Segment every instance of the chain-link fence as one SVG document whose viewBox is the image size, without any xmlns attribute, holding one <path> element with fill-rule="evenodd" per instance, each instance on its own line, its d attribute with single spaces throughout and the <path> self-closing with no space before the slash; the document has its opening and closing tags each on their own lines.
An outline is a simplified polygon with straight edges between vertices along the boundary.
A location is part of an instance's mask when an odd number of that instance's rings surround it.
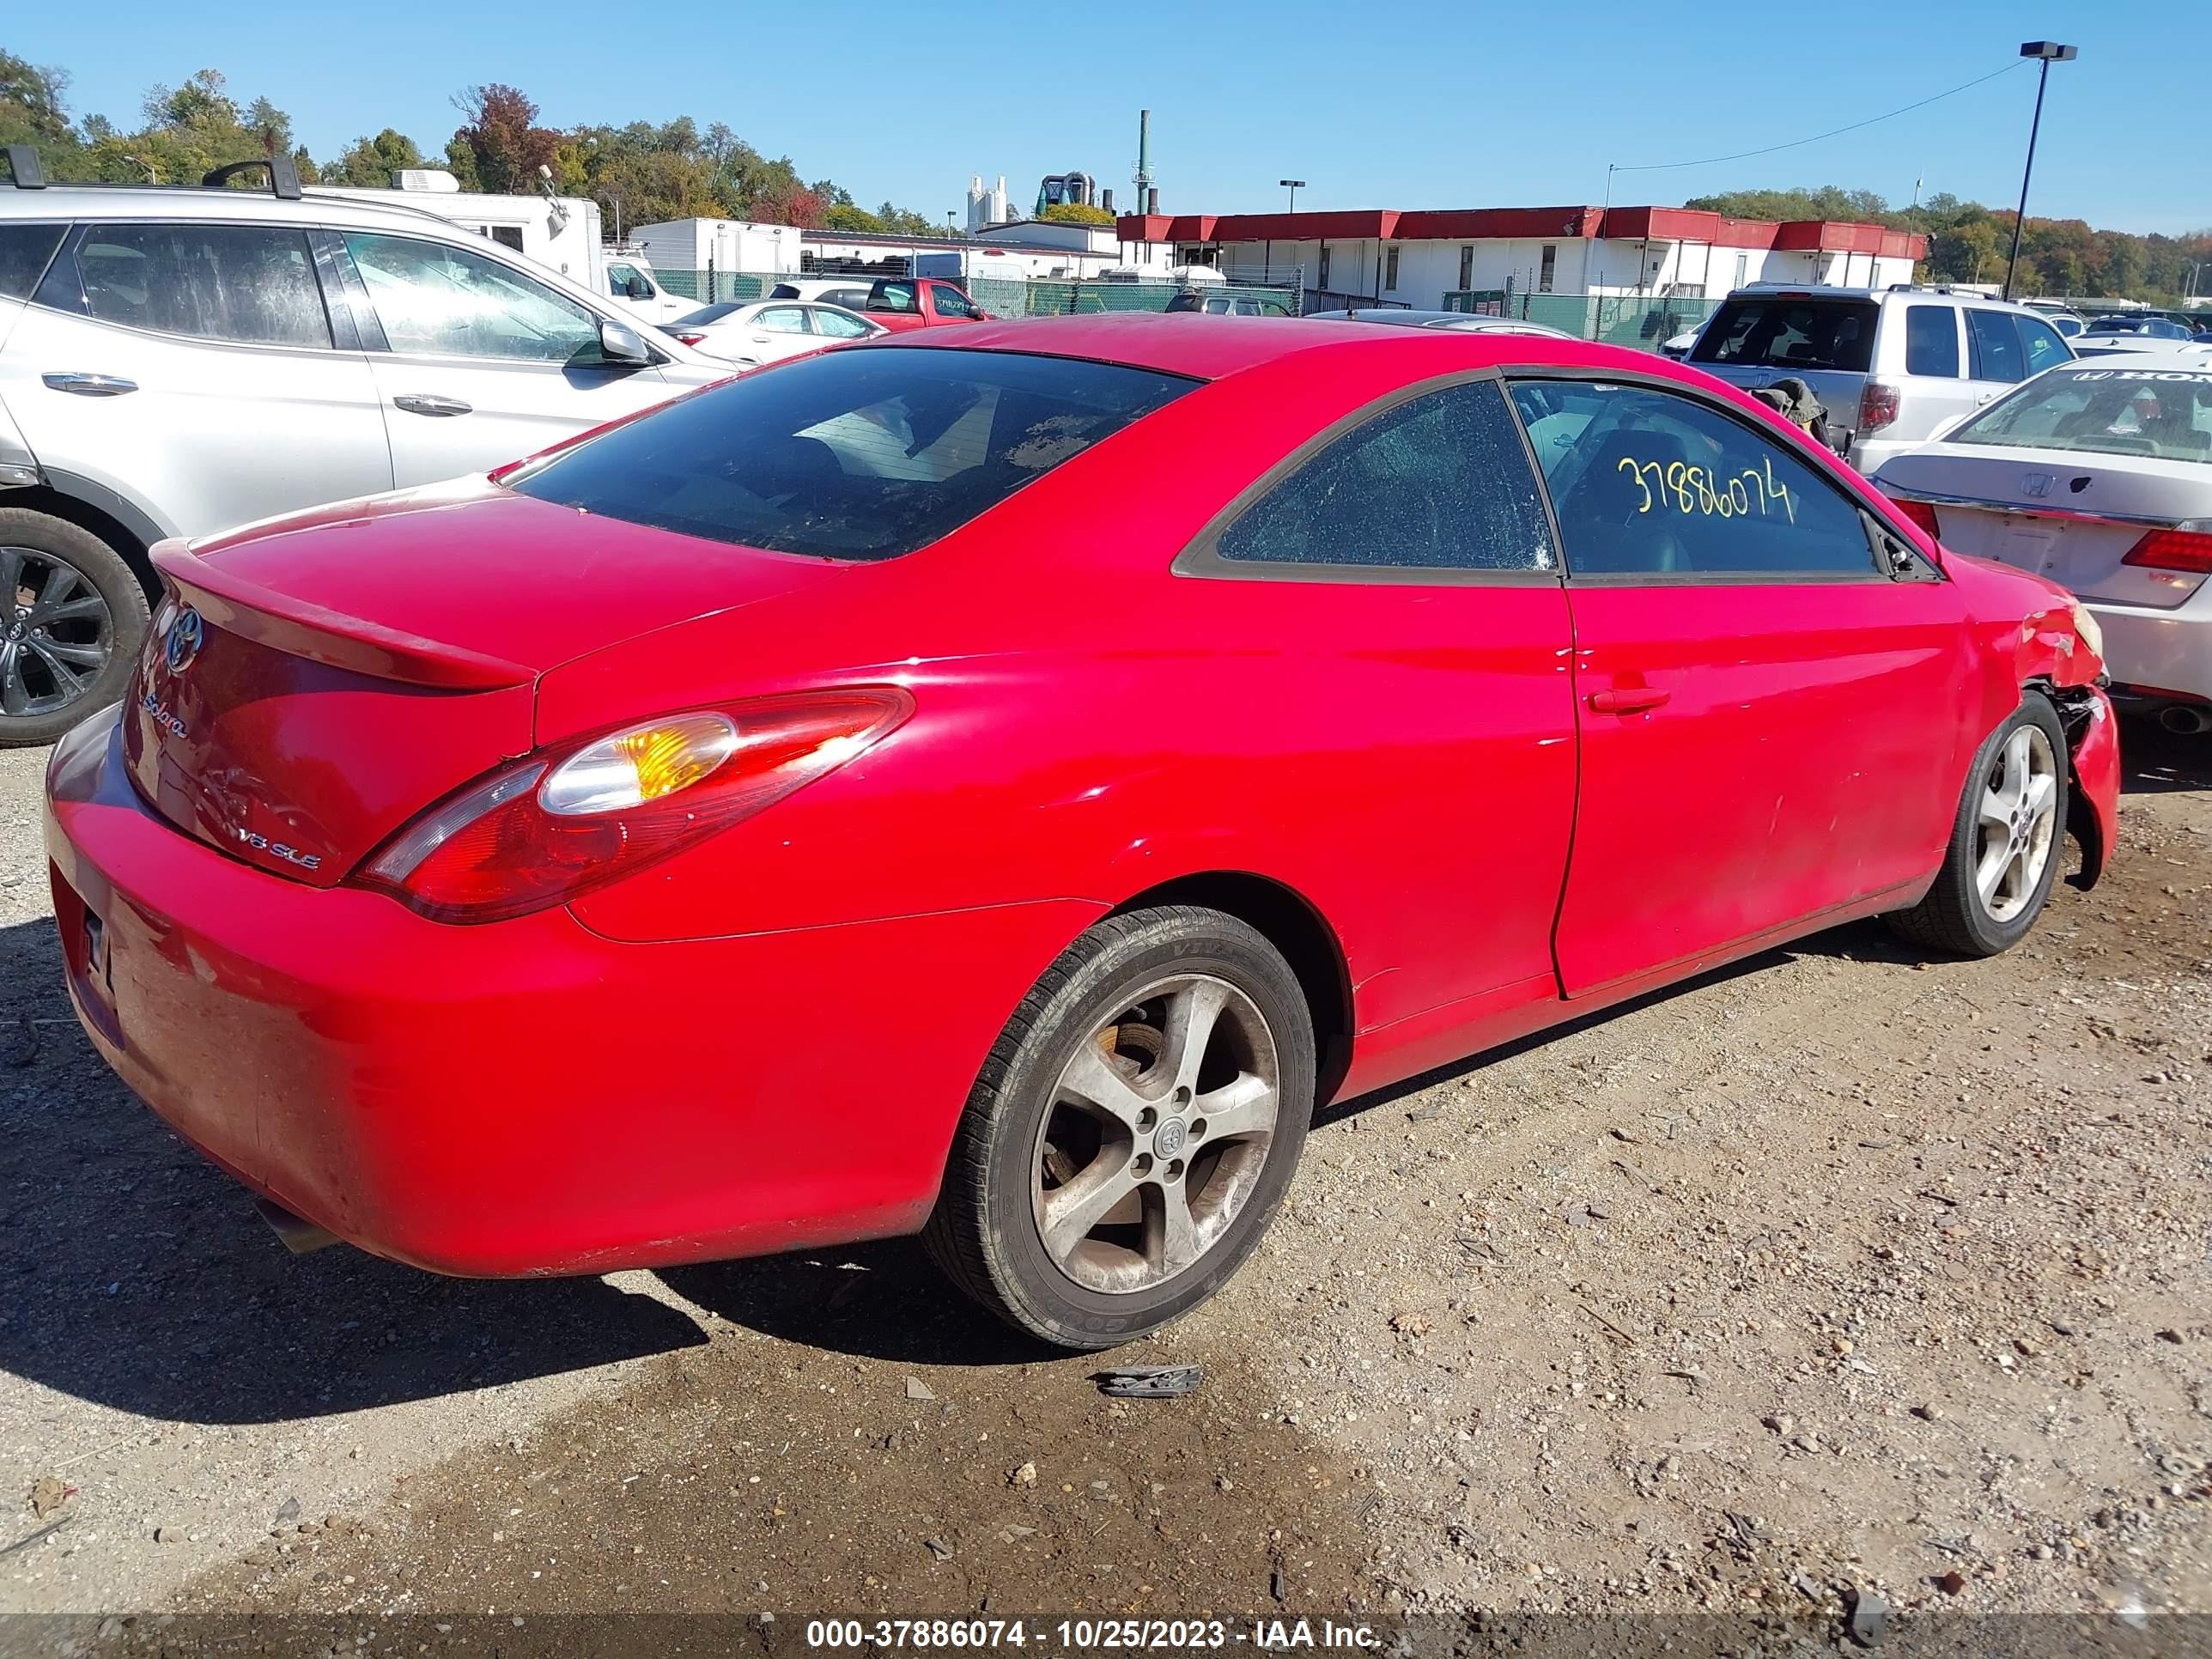
<svg viewBox="0 0 2212 1659">
<path fill-rule="evenodd" d="M 1668 296 L 1568 295 L 1492 289 L 1453 291 L 1443 295 L 1446 310 L 1510 317 L 1552 327 L 1578 338 L 1655 351 L 1668 339 L 1700 327 L 1719 306 L 1721 301 Z"/>
<path fill-rule="evenodd" d="M 1175 295 L 1187 290 L 1179 283 L 1051 279 L 976 278 L 960 284 L 976 305 L 994 317 L 1010 318 L 1121 312 L 1163 312 Z M 667 292 L 706 302 L 749 302 L 766 297 L 778 283 L 797 279 L 795 274 L 722 271 L 712 270 L 671 270 L 656 272 Z M 1298 288 L 1238 284 L 1204 285 L 1200 294 L 1233 293 L 1238 297 L 1271 302 L 1294 314 L 1301 308 Z M 808 280 L 841 281 L 835 272 L 805 273 Z M 849 278 L 854 288 L 866 289 L 876 279 L 866 275 Z"/>
</svg>

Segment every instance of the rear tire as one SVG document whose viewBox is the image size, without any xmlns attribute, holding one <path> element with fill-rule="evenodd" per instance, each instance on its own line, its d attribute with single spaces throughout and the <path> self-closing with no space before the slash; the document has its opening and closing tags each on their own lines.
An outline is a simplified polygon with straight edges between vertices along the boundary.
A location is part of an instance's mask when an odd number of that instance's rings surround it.
<svg viewBox="0 0 2212 1659">
<path fill-rule="evenodd" d="M 1922 949 L 1966 957 L 1987 957 L 2009 949 L 2029 932 L 2047 901 L 2063 859 L 2070 784 L 2064 731 L 2048 697 L 2031 690 L 2019 708 L 1982 745 L 1969 772 L 1946 857 L 1934 885 L 1918 905 L 1887 918 L 1895 933 Z"/>
<path fill-rule="evenodd" d="M 1014 1012 L 987 1060 L 956 1133 L 939 1199 L 922 1237 L 932 1257 L 961 1290 L 1019 1329 L 1062 1348 L 1091 1351 L 1155 1331 L 1208 1298 L 1255 1248 L 1292 1176 L 1313 1110 L 1316 1070 L 1311 1018 L 1297 979 L 1279 952 L 1253 927 L 1219 911 L 1171 904 L 1113 916 L 1086 931 L 1044 974 Z"/>
<path fill-rule="evenodd" d="M 116 549 L 79 525 L 33 509 L 0 508 L 0 747 L 52 743 L 92 713 L 122 697 L 149 620 L 147 596 L 136 572 Z"/>
</svg>

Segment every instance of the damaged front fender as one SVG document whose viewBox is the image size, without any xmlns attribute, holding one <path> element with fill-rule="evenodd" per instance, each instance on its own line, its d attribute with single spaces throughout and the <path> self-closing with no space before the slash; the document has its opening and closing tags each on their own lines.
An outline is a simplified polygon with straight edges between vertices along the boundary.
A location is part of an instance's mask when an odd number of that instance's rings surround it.
<svg viewBox="0 0 2212 1659">
<path fill-rule="evenodd" d="M 2085 890 L 2095 885 L 2117 847 L 2120 758 L 2117 722 L 2109 696 L 2100 685 L 2054 688 L 2053 697 L 2067 735 L 2071 775 L 2068 830 L 2081 846 L 2082 858 L 2081 871 L 2069 880 Z"/>
</svg>

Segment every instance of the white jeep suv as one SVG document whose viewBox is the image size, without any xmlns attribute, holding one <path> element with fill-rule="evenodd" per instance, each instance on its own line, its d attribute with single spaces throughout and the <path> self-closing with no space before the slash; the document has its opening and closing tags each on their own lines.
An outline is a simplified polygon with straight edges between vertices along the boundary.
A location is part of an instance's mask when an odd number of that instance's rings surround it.
<svg viewBox="0 0 2212 1659">
<path fill-rule="evenodd" d="M 216 170 L 210 183 L 250 168 L 270 175 L 270 189 L 44 185 L 28 149 L 9 149 L 12 181 L 0 178 L 0 744 L 48 741 L 121 693 L 157 590 L 146 551 L 162 538 L 199 536 L 303 507 L 404 488 L 495 466 L 732 373 L 556 273 L 422 210 L 301 190 L 285 159 Z"/>
</svg>

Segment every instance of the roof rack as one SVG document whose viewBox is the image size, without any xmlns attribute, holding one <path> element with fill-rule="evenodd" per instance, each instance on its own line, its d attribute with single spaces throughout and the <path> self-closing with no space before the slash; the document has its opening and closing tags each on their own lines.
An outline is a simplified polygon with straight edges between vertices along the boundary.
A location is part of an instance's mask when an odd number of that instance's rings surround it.
<svg viewBox="0 0 2212 1659">
<path fill-rule="evenodd" d="M 301 188 L 295 164 L 289 156 L 276 155 L 228 163 L 208 171 L 199 182 L 203 187 L 222 188 L 233 178 L 252 170 L 264 170 L 269 176 L 270 193 L 278 198 L 295 200 L 301 198 Z M 17 189 L 44 189 L 49 185 L 33 147 L 15 143 L 3 148 L 13 185 Z"/>
<path fill-rule="evenodd" d="M 289 156 L 274 153 L 267 156 L 232 162 L 211 169 L 202 177 L 201 185 L 207 187 L 222 187 L 234 177 L 253 169 L 265 169 L 269 176 L 270 192 L 277 198 L 296 200 L 301 198 L 301 186 L 295 165 Z"/>
</svg>

